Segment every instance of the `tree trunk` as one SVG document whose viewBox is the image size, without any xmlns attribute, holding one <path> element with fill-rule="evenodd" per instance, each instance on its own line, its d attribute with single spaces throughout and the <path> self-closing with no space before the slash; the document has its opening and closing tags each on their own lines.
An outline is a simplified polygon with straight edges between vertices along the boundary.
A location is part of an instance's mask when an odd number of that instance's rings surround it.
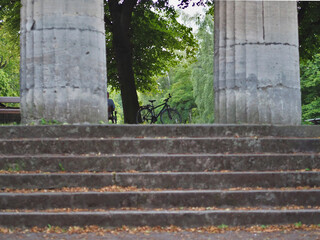
<svg viewBox="0 0 320 240">
<path fill-rule="evenodd" d="M 138 110 L 139 106 L 135 83 L 133 68 L 133 64 L 132 47 L 130 39 L 130 27 L 131 19 L 133 8 L 136 4 L 138 0 L 130 0 L 124 1 L 121 5 L 117 3 L 119 1 L 110 0 L 109 5 L 112 21 L 113 47 L 114 48 L 120 85 L 122 101 L 123 105 L 124 117 L 124 122 L 127 123 L 132 124 L 136 123 L 136 114 Z"/>
</svg>

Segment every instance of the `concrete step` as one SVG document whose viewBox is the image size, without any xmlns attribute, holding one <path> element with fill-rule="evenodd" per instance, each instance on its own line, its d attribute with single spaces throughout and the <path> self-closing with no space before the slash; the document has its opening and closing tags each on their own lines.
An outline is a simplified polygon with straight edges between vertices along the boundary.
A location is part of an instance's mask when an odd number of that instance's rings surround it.
<svg viewBox="0 0 320 240">
<path fill-rule="evenodd" d="M 320 186 L 320 171 L 309 171 L 305 172 L 297 171 L 285 171 L 283 172 L 198 172 L 152 173 L 80 173 L 24 174 L 0 174 L 1 189 L 9 188 L 12 189 L 54 189 L 66 187 L 77 187 L 100 188 L 114 185 L 126 187 L 129 186 L 152 189 L 158 188 L 167 189 L 219 189 L 253 187 L 272 188 L 291 187 L 308 186 L 312 187 L 316 186 Z"/>
<path fill-rule="evenodd" d="M 12 138 L 88 138 L 94 137 L 101 138 L 143 137 L 209 137 L 218 136 L 223 137 L 227 136 L 231 137 L 235 136 L 250 137 L 272 136 L 277 137 L 283 136 L 290 137 L 320 137 L 320 126 L 282 126 L 260 125 L 226 125 L 221 124 L 217 125 L 115 125 L 65 125 L 37 126 L 0 126 L 0 136 L 7 139 Z"/>
<path fill-rule="evenodd" d="M 255 125 L 226 125 L 220 124 L 222 125 L 116 125 L 73 125 L 29 126 L 0 126 L 0 135 L 4 138 L 20 138 L 49 137 L 53 138 L 60 137 L 71 137 L 75 138 L 84 137 L 118 137 L 161 136 L 173 137 L 182 136 L 192 137 L 215 136 L 277 136 L 300 137 L 320 137 L 320 128 L 317 126 L 287 126 Z"/>
<path fill-rule="evenodd" d="M 222 170 L 237 171 L 266 171 L 285 170 L 320 169 L 320 154 L 300 154 L 297 153 L 293 154 L 201 154 L 131 154 L 123 155 L 107 154 L 99 155 L 95 154 L 77 155 L 55 154 L 43 155 L 0 155 L 0 170 L 13 171 L 33 171 L 56 172 L 63 170 L 69 172 L 81 172 L 85 171 L 98 172 L 104 171 L 111 172 L 131 171 L 148 172 L 164 171 L 181 172 L 222 171 Z"/>
<path fill-rule="evenodd" d="M 0 226 L 7 227 L 45 227 L 49 224 L 52 226 L 59 226 L 63 227 L 72 226 L 81 226 L 95 225 L 103 227 L 120 227 L 124 225 L 132 227 L 143 226 L 168 226 L 172 225 L 182 227 L 193 227 L 226 225 L 230 226 L 249 225 L 287 224 L 301 222 L 305 224 L 314 224 L 320 222 L 320 211 L 316 209 L 286 210 L 272 210 L 264 209 L 262 210 L 232 210 L 228 211 L 222 210 L 194 211 L 170 211 L 166 210 L 162 211 L 125 211 L 127 210 L 93 212 L 89 211 L 85 212 L 0 212 Z"/>
<path fill-rule="evenodd" d="M 109 210 L 113 208 L 135 208 L 154 209 L 165 208 L 163 209 L 177 208 L 182 209 L 190 207 L 201 207 L 208 208 L 212 207 L 223 208 L 250 207 L 257 207 L 264 208 L 280 206 L 292 206 L 290 205 L 309 207 L 319 206 L 320 193 L 319 189 L 300 190 L 294 189 L 290 190 L 270 189 L 271 190 L 264 189 L 260 190 L 190 190 L 144 191 L 114 192 L 58 192 L 46 192 L 6 193 L 0 193 L 0 210 L 13 209 L 19 210 L 23 209 L 36 210 L 72 208 L 70 209 L 104 209 Z"/>
<path fill-rule="evenodd" d="M 318 200 L 320 196 L 320 126 L 307 126 L 291 127 L 287 126 L 221 125 L 154 125 L 150 126 L 134 125 L 113 126 L 109 125 L 73 125 L 71 126 L 14 126 L 0 127 L 0 220 L 0 226 L 10 227 L 57 226 L 79 226 L 96 225 L 105 227 L 134 226 L 163 226 L 174 225 L 184 227 L 196 227 L 212 225 L 220 225 L 285 224 L 299 222 L 317 225 L 320 221 L 320 205 Z M 284 208 L 293 205 L 298 207 Z M 54 211 L 57 208 L 66 210 Z M 114 193 L 112 187 L 118 189 Z"/>
<path fill-rule="evenodd" d="M 208 153 L 212 154 L 219 153 L 229 154 L 236 153 L 299 153 L 303 152 L 310 153 L 320 153 L 320 139 L 314 138 L 305 138 L 301 139 L 297 138 L 224 138 L 220 137 L 218 138 L 146 138 L 142 139 L 128 138 L 117 139 L 91 138 L 69 139 L 48 139 L 44 138 L 38 139 L 16 139 L 12 140 L 4 139 L 0 142 L 0 154 L 7 154 L 23 155 L 28 154 L 95 154 L 144 154 L 148 153 L 153 154 L 157 153 L 162 154 L 183 154 Z"/>
</svg>

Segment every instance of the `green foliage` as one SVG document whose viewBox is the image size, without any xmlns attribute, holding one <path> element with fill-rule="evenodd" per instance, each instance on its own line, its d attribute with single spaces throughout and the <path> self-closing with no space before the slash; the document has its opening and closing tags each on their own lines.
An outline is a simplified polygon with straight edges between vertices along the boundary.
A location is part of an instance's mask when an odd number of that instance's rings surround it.
<svg viewBox="0 0 320 240">
<path fill-rule="evenodd" d="M 172 97 L 170 103 L 171 107 L 175 108 L 180 114 L 182 118 L 182 122 L 187 123 L 192 123 L 192 109 L 196 107 L 196 106 L 193 94 L 193 88 L 191 80 L 191 75 L 192 69 L 190 64 L 183 64 L 178 67 L 174 70 L 173 81 L 174 82 L 171 87 L 170 90 Z"/>
<path fill-rule="evenodd" d="M 62 125 L 63 123 L 56 120 L 47 120 L 42 118 L 41 120 L 40 118 L 40 125 Z"/>
<path fill-rule="evenodd" d="M 10 122 L 8 123 L 1 123 L 0 126 L 15 126 L 20 124 L 21 123 L 14 122 Z"/>
<path fill-rule="evenodd" d="M 19 82 L 20 74 L 19 76 L 20 58 L 20 54 L 19 41 L 16 41 L 16 35 L 11 33 L 15 31 L 10 31 L 11 27 L 9 26 L 11 21 L 6 21 L 6 17 L 0 24 L 0 60 L 2 59 L 3 63 L 6 63 L 5 67 L 0 69 L 0 96 L 19 96 Z M 4 17 L 3 12 L 6 12 L 2 9 L 0 12 L 3 15 L 0 15 Z"/>
<path fill-rule="evenodd" d="M 8 167 L 8 171 L 11 172 L 17 172 L 22 170 L 19 164 L 18 163 L 14 163 L 16 164 L 13 164 Z"/>
<path fill-rule="evenodd" d="M 228 225 L 222 224 L 218 226 L 218 228 L 223 229 L 229 228 L 228 227 Z"/>
<path fill-rule="evenodd" d="M 0 70 L 0 96 L 13 96 L 14 94 L 14 90 L 11 88 L 10 83 L 10 82 L 8 74 L 1 69 Z"/>
<path fill-rule="evenodd" d="M 156 2 L 148 1 L 143 4 L 138 4 L 134 10 L 132 18 L 131 40 L 133 52 L 133 69 L 135 77 L 136 89 L 141 92 L 146 92 L 151 91 L 156 85 L 156 78 L 164 74 L 172 67 L 178 64 L 184 56 L 180 54 L 183 50 L 188 57 L 194 55 L 197 47 L 196 41 L 192 34 L 191 29 L 181 24 L 176 20 L 177 16 L 176 12 L 171 8 L 165 7 L 160 1 Z M 112 35 L 107 32 L 107 45 L 108 83 L 113 89 L 120 90 L 118 71 L 116 69 L 116 65 L 115 56 L 112 44 Z"/>
<path fill-rule="evenodd" d="M 214 119 L 213 106 L 214 106 L 213 87 L 213 70 L 214 48 L 213 20 L 211 15 L 206 15 L 205 19 L 200 23 L 199 30 L 197 36 L 200 42 L 200 48 L 197 57 L 197 62 L 193 66 L 192 75 L 193 91 L 195 100 L 197 107 L 194 114 L 198 115 L 195 121 L 198 123 L 213 123 Z"/>
<path fill-rule="evenodd" d="M 302 61 L 300 65 L 301 79 L 302 104 L 302 119 L 304 120 L 314 118 L 320 118 L 320 54 L 316 54 L 311 60 Z"/>
<path fill-rule="evenodd" d="M 10 35 L 11 36 L 11 40 L 15 42 L 17 44 L 19 44 L 19 40 L 20 20 L 20 12 L 21 2 L 18 0 L 1 0 L 0 7 L 0 28 L 4 26 L 5 26 L 6 30 Z"/>
<path fill-rule="evenodd" d="M 311 59 L 315 53 L 320 53 L 320 13 L 319 15 L 320 9 L 320 1 L 299 1 L 298 5 L 299 33 L 300 55 L 302 59 Z"/>
<path fill-rule="evenodd" d="M 63 163 L 60 163 L 58 164 L 61 171 L 64 172 L 65 170 L 65 169 L 62 164 Z"/>
</svg>

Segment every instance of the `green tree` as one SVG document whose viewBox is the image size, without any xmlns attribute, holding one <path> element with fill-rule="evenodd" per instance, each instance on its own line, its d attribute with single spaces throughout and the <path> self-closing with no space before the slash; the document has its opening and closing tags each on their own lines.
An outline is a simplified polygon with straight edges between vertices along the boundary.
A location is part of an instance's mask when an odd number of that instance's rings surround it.
<svg viewBox="0 0 320 240">
<path fill-rule="evenodd" d="M 18 36 L 16 35 L 14 31 L 11 31 L 10 21 L 7 21 L 7 16 L 2 14 L 3 18 L 0 24 L 0 60 L 3 66 L 0 70 L 0 96 L 19 96 L 19 65 L 20 60 L 19 56 L 20 56 L 19 40 L 17 40 Z"/>
<path fill-rule="evenodd" d="M 303 61 L 300 65 L 301 77 L 301 81 L 302 103 L 302 119 L 304 120 L 314 118 L 320 118 L 320 54 L 316 54 L 311 60 L 307 60 Z"/>
<path fill-rule="evenodd" d="M 202 123 L 213 123 L 214 119 L 213 106 L 214 106 L 213 91 L 213 71 L 214 49 L 214 40 L 213 23 L 213 19 L 212 15 L 207 14 L 204 19 L 204 20 L 200 22 L 197 38 L 200 43 L 199 51 L 197 57 L 197 62 L 193 66 L 192 76 L 193 90 L 195 101 L 197 106 L 197 110 L 198 116 L 195 122 Z"/>
<path fill-rule="evenodd" d="M 299 35 L 300 49 L 300 55 L 302 59 L 312 59 L 315 53 L 320 53 L 320 13 L 319 15 L 320 9 L 320 1 L 299 1 L 298 4 Z"/>
<path fill-rule="evenodd" d="M 107 26 L 111 33 L 112 40 L 107 40 L 108 44 L 108 69 L 117 69 L 117 71 L 112 70 L 108 72 L 108 77 L 109 81 L 114 88 L 119 89 L 121 92 L 125 123 L 135 123 L 135 117 L 139 106 L 137 94 L 137 90 L 142 91 L 149 91 L 156 85 L 155 76 L 162 74 L 179 61 L 180 57 L 175 51 L 185 49 L 188 54 L 192 52 L 196 44 L 190 29 L 178 23 L 176 19 L 177 15 L 174 9 L 168 5 L 168 1 L 148 1 L 126 0 L 120 3 L 116 0 L 109 0 L 106 9 L 106 18 Z"/>
<path fill-rule="evenodd" d="M 14 95 L 14 92 L 10 85 L 9 78 L 7 74 L 1 69 L 0 70 L 0 96 L 10 96 Z"/>
<path fill-rule="evenodd" d="M 191 123 L 193 119 L 192 118 L 192 109 L 196 107 L 193 90 L 192 81 L 191 82 L 192 64 L 188 62 L 180 65 L 172 71 L 173 75 L 172 79 L 173 83 L 170 88 L 169 92 L 171 93 L 172 97 L 170 102 L 170 106 L 178 110 L 181 116 L 184 123 Z"/>
<path fill-rule="evenodd" d="M 0 27 L 6 26 L 5 27 L 5 31 L 9 34 L 10 38 L 10 41 L 13 41 L 14 43 L 19 45 L 19 40 L 20 20 L 20 9 L 21 5 L 20 0 L 1 0 L 0 5 Z"/>
<path fill-rule="evenodd" d="M 320 13 L 320 1 L 300 1 L 298 4 L 299 8 L 299 12 L 298 16 L 299 22 L 300 55 L 300 61 L 302 104 L 302 119 L 305 120 L 313 118 L 320 118 Z"/>
</svg>

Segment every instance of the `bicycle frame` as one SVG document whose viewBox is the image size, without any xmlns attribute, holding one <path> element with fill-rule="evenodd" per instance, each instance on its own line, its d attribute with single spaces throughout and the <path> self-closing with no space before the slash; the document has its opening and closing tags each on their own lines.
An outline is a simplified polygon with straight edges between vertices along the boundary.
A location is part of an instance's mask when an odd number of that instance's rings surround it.
<svg viewBox="0 0 320 240">
<path fill-rule="evenodd" d="M 153 102 L 151 103 L 150 108 L 152 115 L 152 122 L 156 122 L 158 119 L 158 118 L 163 111 L 169 107 L 168 102 L 168 100 L 165 101 L 165 102 L 157 106 L 153 106 Z M 162 106 L 163 106 L 161 110 L 158 113 L 157 115 L 155 109 L 160 108 Z"/>
</svg>

